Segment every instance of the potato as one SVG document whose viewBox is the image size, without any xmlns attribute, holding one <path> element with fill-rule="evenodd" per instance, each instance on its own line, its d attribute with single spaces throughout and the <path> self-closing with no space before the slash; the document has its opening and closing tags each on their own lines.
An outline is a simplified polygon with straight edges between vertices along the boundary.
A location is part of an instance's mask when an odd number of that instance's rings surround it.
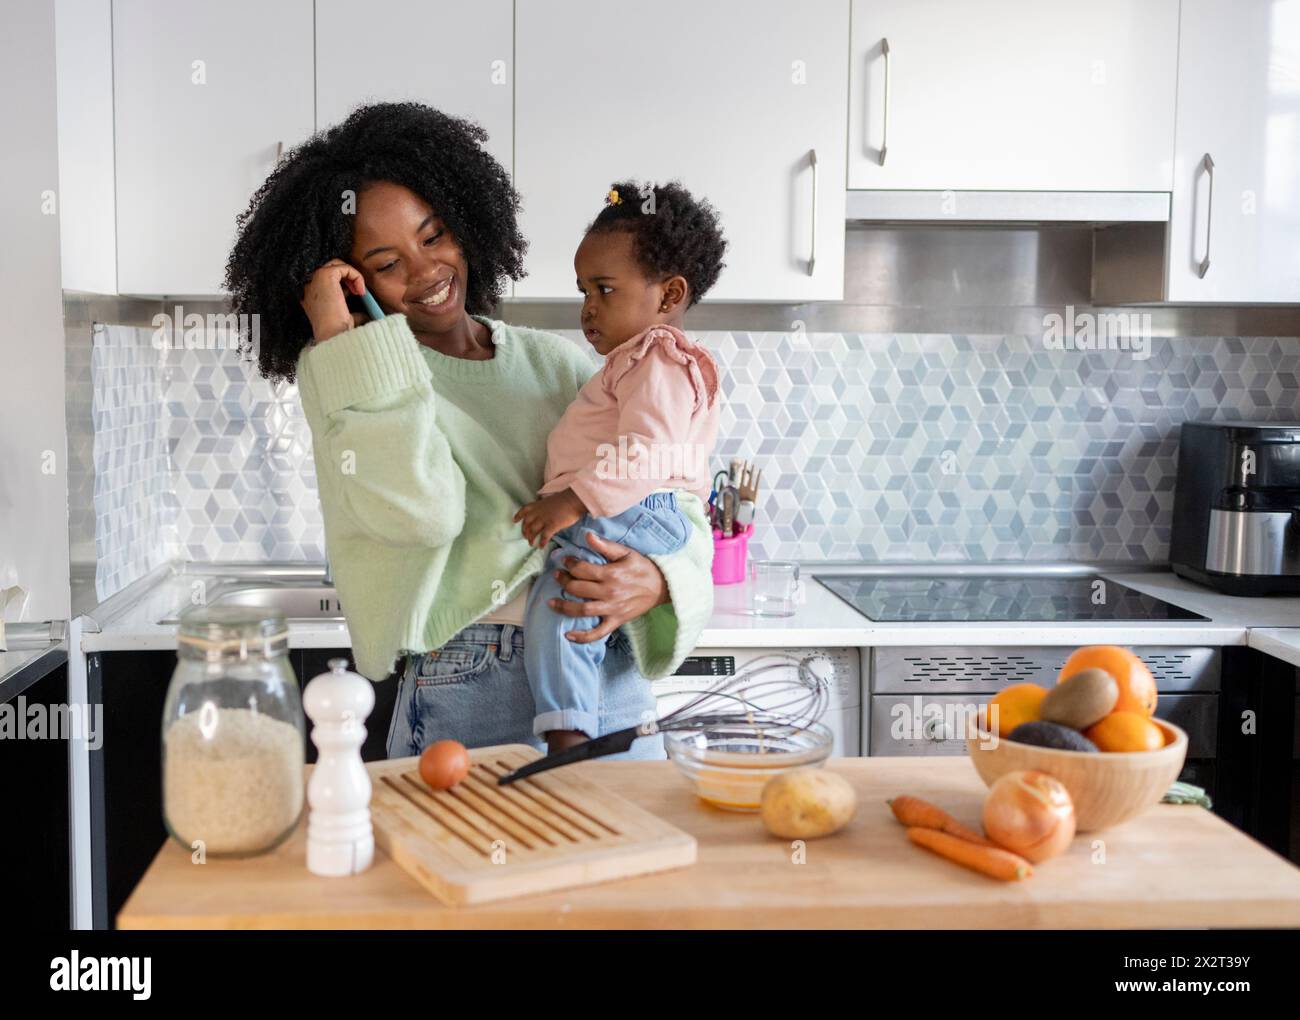
<svg viewBox="0 0 1300 1020">
<path fill-rule="evenodd" d="M 763 787 L 760 812 L 763 822 L 768 831 L 775 836 L 792 839 L 816 838 L 834 833 L 848 823 L 856 811 L 857 799 L 852 787 L 842 776 L 819 768 L 808 767 L 795 770 L 772 778 Z"/>
</svg>

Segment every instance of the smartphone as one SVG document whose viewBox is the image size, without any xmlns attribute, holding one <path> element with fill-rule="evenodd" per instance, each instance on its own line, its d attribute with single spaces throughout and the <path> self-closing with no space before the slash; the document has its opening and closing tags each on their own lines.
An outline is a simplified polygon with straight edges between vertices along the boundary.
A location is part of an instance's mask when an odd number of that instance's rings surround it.
<svg viewBox="0 0 1300 1020">
<path fill-rule="evenodd" d="M 368 289 L 359 296 L 367 315 L 373 320 L 379 320 L 384 318 L 385 316 L 377 302 Z"/>
</svg>

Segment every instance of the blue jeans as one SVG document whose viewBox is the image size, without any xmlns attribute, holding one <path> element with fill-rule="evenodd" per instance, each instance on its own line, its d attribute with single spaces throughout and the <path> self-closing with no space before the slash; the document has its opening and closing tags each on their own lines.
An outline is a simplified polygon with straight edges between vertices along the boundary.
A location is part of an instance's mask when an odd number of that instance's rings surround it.
<svg viewBox="0 0 1300 1020">
<path fill-rule="evenodd" d="M 547 605 L 552 598 L 569 598 L 551 572 L 570 555 L 601 565 L 608 561 L 585 542 L 589 531 L 645 554 L 671 554 L 685 546 L 692 526 L 678 507 L 674 492 L 652 493 L 622 513 L 607 518 L 584 514 L 576 523 L 555 534 L 543 573 L 534 582 L 528 598 L 525 619 L 527 639 L 524 656 L 527 676 L 536 709 L 531 732 L 540 736 L 551 730 L 577 730 L 591 737 L 604 733 L 598 713 L 606 681 L 601 669 L 607 653 L 606 639 L 581 644 L 567 640 L 566 633 L 592 629 L 600 623 L 596 616 L 572 617 L 558 614 Z"/>
<path fill-rule="evenodd" d="M 409 655 L 400 681 L 387 741 L 387 754 L 391 759 L 416 755 L 435 740 L 454 739 L 471 748 L 521 742 L 543 751 L 544 743 L 533 735 L 534 703 L 524 670 L 524 634 L 522 628 L 508 624 L 470 624 L 435 652 Z M 620 630 L 611 635 L 604 663 L 599 712 L 601 734 L 633 726 L 656 713 L 649 682 L 637 669 L 627 640 Z M 608 757 L 612 759 L 664 759 L 663 734 L 638 738 L 629 751 Z"/>
</svg>

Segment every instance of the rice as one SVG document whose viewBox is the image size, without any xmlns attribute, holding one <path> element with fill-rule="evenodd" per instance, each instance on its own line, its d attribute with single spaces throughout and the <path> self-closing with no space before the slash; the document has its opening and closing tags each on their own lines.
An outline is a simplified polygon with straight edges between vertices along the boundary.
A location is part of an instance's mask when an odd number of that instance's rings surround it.
<svg viewBox="0 0 1300 1020">
<path fill-rule="evenodd" d="M 164 734 L 164 813 L 170 832 L 188 847 L 201 840 L 208 854 L 256 853 L 270 848 L 282 838 L 300 817 L 304 798 L 303 769 L 305 757 L 301 734 L 293 725 L 248 709 L 236 708 L 205 709 L 180 716 Z"/>
</svg>

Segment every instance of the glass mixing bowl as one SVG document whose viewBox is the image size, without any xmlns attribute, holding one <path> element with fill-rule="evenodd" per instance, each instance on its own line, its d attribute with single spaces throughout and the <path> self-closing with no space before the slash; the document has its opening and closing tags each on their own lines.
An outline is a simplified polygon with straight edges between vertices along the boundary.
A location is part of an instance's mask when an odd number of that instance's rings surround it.
<svg viewBox="0 0 1300 1020">
<path fill-rule="evenodd" d="M 665 744 L 668 754 L 701 799 L 720 809 L 741 812 L 759 811 L 763 786 L 773 777 L 800 767 L 820 767 L 831 754 L 834 734 L 821 722 L 802 728 L 761 726 L 738 720 L 705 724 L 693 731 L 665 733 Z"/>
</svg>

